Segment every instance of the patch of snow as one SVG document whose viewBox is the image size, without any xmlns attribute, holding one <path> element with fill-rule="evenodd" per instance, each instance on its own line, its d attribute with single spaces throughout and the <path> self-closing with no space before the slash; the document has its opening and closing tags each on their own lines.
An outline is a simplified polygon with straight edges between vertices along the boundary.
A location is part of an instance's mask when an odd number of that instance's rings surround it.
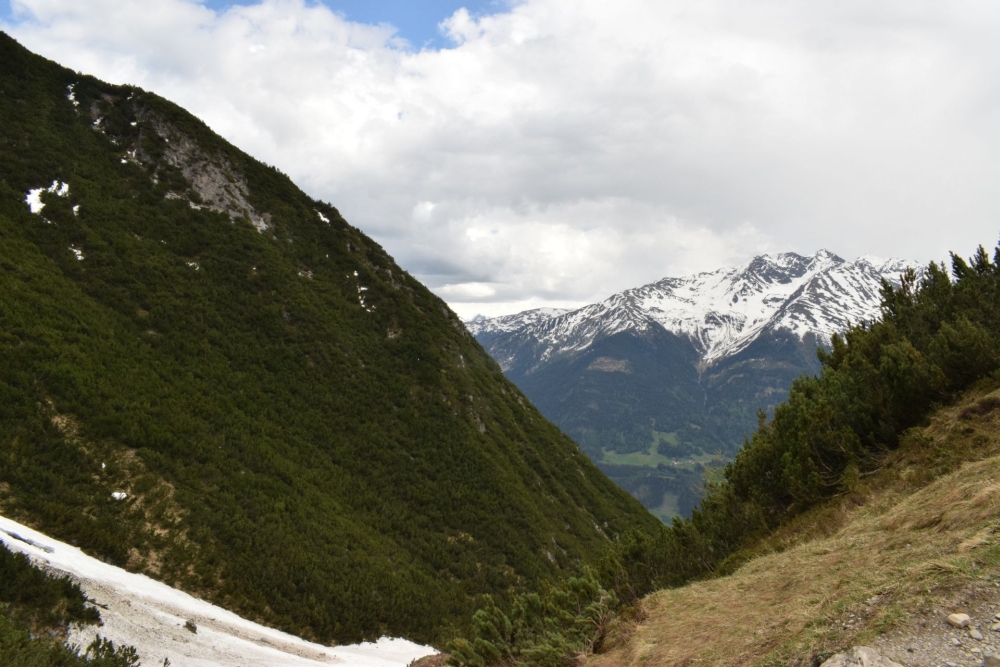
<svg viewBox="0 0 1000 667">
<path fill-rule="evenodd" d="M 83 255 L 82 251 L 70 245 L 70 250 L 72 251 L 78 261 L 81 261 L 85 259 L 84 255 Z"/>
<path fill-rule="evenodd" d="M 127 493 L 122 491 L 116 491 L 111 493 L 111 498 L 117 501 L 125 500 L 127 497 Z"/>
<path fill-rule="evenodd" d="M 357 287 L 359 302 L 363 309 L 367 312 L 371 313 L 375 309 L 375 305 L 370 307 L 366 306 L 364 296 L 364 292 L 368 291 L 368 287 L 362 286 L 358 283 Z M 358 277 L 358 271 L 354 270 L 353 274 L 356 280 Z"/>
<path fill-rule="evenodd" d="M 196 271 L 200 269 L 200 265 L 196 262 L 187 262 L 187 266 L 194 268 Z"/>
<path fill-rule="evenodd" d="M 81 551 L 0 515 L 0 540 L 8 549 L 25 554 L 42 567 L 77 581 L 87 597 L 99 605 L 103 627 L 72 628 L 68 641 L 84 647 L 98 634 L 118 644 L 135 646 L 144 665 L 160 665 L 166 657 L 174 667 L 315 667 L 334 665 L 346 667 L 405 667 L 414 660 L 435 653 L 434 649 L 401 639 L 383 638 L 374 643 L 327 647 L 246 620 L 233 613 L 142 575 L 130 573 L 86 555 Z M 196 625 L 197 633 L 190 632 L 184 625 L 189 621 Z"/>
<path fill-rule="evenodd" d="M 330 221 L 322 212 L 316 211 L 321 221 L 325 223 L 330 224 Z"/>
<path fill-rule="evenodd" d="M 74 216 L 78 216 L 80 208 L 80 207 L 79 203 L 78 205 L 74 205 L 72 209 Z"/>
<path fill-rule="evenodd" d="M 61 197 L 66 197 L 69 193 L 69 187 L 68 183 L 62 183 L 56 179 L 48 188 L 37 188 L 29 190 L 25 198 L 26 203 L 33 214 L 40 214 L 45 205 L 41 200 L 41 196 L 43 192 L 51 193 Z"/>
<path fill-rule="evenodd" d="M 67 86 L 68 93 L 66 98 L 71 102 L 74 107 L 79 107 L 79 101 L 75 97 L 75 93 L 74 89 L 76 84 L 75 83 Z"/>
<path fill-rule="evenodd" d="M 44 188 L 30 189 L 26 196 L 25 201 L 29 207 L 32 214 L 40 214 L 44 208 L 44 204 L 41 200 L 41 193 L 46 190 Z"/>
</svg>

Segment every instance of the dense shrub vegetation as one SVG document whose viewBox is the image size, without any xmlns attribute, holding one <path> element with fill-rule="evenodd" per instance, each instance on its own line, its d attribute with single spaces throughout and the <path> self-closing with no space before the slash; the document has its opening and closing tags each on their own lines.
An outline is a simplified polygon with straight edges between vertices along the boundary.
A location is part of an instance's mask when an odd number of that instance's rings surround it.
<svg viewBox="0 0 1000 667">
<path fill-rule="evenodd" d="M 770 422 L 761 414 L 759 427 L 724 471 L 723 480 L 708 487 L 707 494 L 689 520 L 681 520 L 652 533 L 636 531 L 621 535 L 608 549 L 598 571 L 600 583 L 622 604 L 630 604 L 651 591 L 730 571 L 745 558 L 744 550 L 797 514 L 851 488 L 879 465 L 883 453 L 897 447 L 905 430 L 920 425 L 936 405 L 945 404 L 963 390 L 1000 369 L 1000 245 L 992 257 L 981 246 L 969 262 L 953 254 L 950 278 L 945 268 L 932 262 L 922 274 L 906 273 L 899 289 L 883 284 L 881 320 L 856 325 L 842 336 L 834 336 L 830 352 L 819 351 L 822 368 L 818 376 L 800 376 L 793 384 L 786 402 L 777 407 Z M 550 653 L 518 651 L 519 638 L 497 638 L 496 623 L 482 622 L 500 613 L 488 606 L 478 616 L 473 639 L 454 642 L 456 660 L 463 664 L 552 664 Z M 546 648 L 558 649 L 570 635 L 557 633 L 547 640 Z M 573 651 L 556 652 L 564 664 L 582 644 L 577 641 Z M 544 624 L 540 617 L 520 625 Z"/>
<path fill-rule="evenodd" d="M 599 649 L 605 638 L 617 604 L 614 593 L 607 591 L 589 570 L 581 576 L 568 578 L 556 586 L 544 583 L 538 592 L 519 595 L 513 601 L 508 612 L 504 611 L 487 595 L 485 606 L 473 615 L 473 640 L 457 639 L 451 646 L 453 660 L 461 664 L 479 667 L 495 664 L 512 664 L 524 662 L 543 667 L 556 667 L 569 657 L 583 652 Z"/>
<path fill-rule="evenodd" d="M 17 620 L 51 626 L 70 622 L 92 624 L 100 622 L 100 616 L 96 609 L 85 604 L 86 600 L 79 586 L 65 577 L 53 577 L 34 566 L 25 555 L 14 553 L 0 544 L 0 603 L 6 604 L 8 613 L 14 615 Z"/>
<path fill-rule="evenodd" d="M 287 177 L 232 147 L 183 110 L 140 89 L 107 85 L 34 56 L 6 36 L 0 36 L 0 386 L 0 508 L 117 565 L 149 573 L 257 619 L 320 641 L 356 641 L 390 633 L 428 642 L 466 621 L 479 594 L 492 594 L 500 600 L 597 559 L 610 535 L 656 521 L 605 477 L 509 383 L 446 307 L 328 204 L 306 197 Z M 214 211 L 194 184 L 195 174 L 224 174 L 223 187 L 234 196 L 245 187 L 248 209 Z M 34 215 L 25 202 L 27 192 L 65 182 L 68 193 L 41 192 L 44 210 Z M 250 208 L 270 223 L 262 233 L 250 225 Z"/>
<path fill-rule="evenodd" d="M 112 642 L 99 637 L 82 652 L 78 647 L 65 645 L 63 642 L 37 638 L 27 629 L 16 625 L 8 615 L 0 611 L 0 663 L 6 667 L 139 667 L 140 663 L 134 648 L 117 646 Z"/>
</svg>

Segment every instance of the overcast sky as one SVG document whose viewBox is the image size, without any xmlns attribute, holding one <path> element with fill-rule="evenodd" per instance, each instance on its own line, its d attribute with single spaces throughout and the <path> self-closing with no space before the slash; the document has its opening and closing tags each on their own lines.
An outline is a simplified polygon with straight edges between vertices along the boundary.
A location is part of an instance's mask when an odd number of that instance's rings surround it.
<svg viewBox="0 0 1000 667">
<path fill-rule="evenodd" d="M 463 316 L 500 314 L 537 306 L 583 304 L 656 279 L 738 263 L 759 252 L 830 250 L 850 259 L 863 253 L 929 260 L 997 244 L 1000 220 L 1000 3 L 990 0 L 594 0 L 319 2 L 264 0 L 237 5 L 214 0 L 12 0 L 0 26 L 29 48 L 77 70 L 157 92 L 193 112 L 231 142 L 291 175 L 310 195 L 330 202 Z"/>
</svg>

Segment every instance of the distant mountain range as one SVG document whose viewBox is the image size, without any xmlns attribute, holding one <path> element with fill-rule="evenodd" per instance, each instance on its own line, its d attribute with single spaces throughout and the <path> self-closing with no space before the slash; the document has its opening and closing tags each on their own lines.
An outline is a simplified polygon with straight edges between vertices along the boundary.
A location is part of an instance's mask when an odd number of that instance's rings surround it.
<svg viewBox="0 0 1000 667">
<path fill-rule="evenodd" d="M 794 376 L 819 370 L 816 348 L 828 344 L 833 334 L 857 323 L 878 317 L 882 279 L 896 286 L 903 271 L 920 268 L 915 261 L 864 256 L 848 262 L 827 250 L 807 256 L 790 253 L 757 256 L 741 266 L 677 278 L 671 277 L 618 293 L 601 302 L 573 310 L 543 308 L 495 318 L 476 317 L 465 325 L 506 373 L 547 416 L 566 431 L 603 470 L 662 518 L 689 513 L 696 500 L 705 469 L 732 456 L 756 424 L 758 409 L 770 410 L 784 399 Z"/>
</svg>

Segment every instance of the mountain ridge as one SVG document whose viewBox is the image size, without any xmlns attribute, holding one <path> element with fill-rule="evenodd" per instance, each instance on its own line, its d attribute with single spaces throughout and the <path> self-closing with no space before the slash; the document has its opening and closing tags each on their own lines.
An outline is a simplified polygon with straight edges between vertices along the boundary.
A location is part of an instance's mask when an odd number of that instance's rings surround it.
<svg viewBox="0 0 1000 667">
<path fill-rule="evenodd" d="M 642 333 L 657 323 L 670 333 L 690 337 L 703 362 L 708 364 L 744 350 L 766 327 L 795 331 L 800 337 L 812 332 L 827 341 L 833 333 L 844 331 L 850 322 L 868 321 L 878 314 L 878 291 L 880 278 L 898 285 L 898 275 L 909 269 L 918 270 L 919 264 L 908 260 L 886 259 L 866 255 L 849 262 L 825 250 L 806 256 L 790 253 L 757 256 L 736 267 L 719 269 L 677 278 L 669 277 L 620 292 L 602 301 L 573 310 L 557 309 L 536 309 L 505 316 L 470 320 L 465 323 L 474 336 L 513 334 L 535 337 L 542 350 L 537 354 L 542 362 L 561 354 L 573 354 L 589 347 L 596 338 L 611 336 L 629 329 Z M 841 300 L 840 313 L 828 307 L 816 313 L 824 289 L 829 297 L 851 297 L 850 305 Z M 511 360 L 497 360 L 506 371 Z"/>
</svg>

